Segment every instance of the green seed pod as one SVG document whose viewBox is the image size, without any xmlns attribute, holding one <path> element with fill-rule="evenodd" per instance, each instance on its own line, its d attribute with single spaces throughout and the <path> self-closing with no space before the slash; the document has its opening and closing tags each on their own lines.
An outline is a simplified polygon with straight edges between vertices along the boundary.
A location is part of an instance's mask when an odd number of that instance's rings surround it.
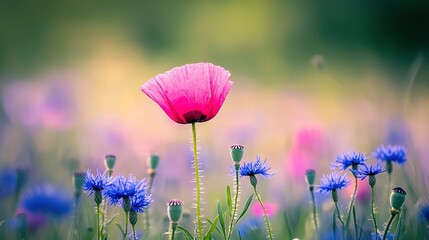
<svg viewBox="0 0 429 240">
<path fill-rule="evenodd" d="M 123 208 L 124 212 L 130 212 L 131 208 L 131 201 L 129 197 L 123 197 Z"/>
<path fill-rule="evenodd" d="M 375 188 L 374 187 L 376 183 L 376 179 L 375 175 L 370 175 L 369 177 L 369 181 L 368 179 L 369 183 L 370 187 L 371 185 L 371 188 Z"/>
<path fill-rule="evenodd" d="M 75 193 L 78 197 L 82 191 L 82 187 L 85 181 L 86 173 L 84 172 L 77 171 L 73 173 L 72 181 L 75 189 Z"/>
<path fill-rule="evenodd" d="M 150 155 L 147 159 L 147 163 L 148 169 L 150 169 L 154 170 L 158 167 L 159 161 L 159 156 L 154 154 Z"/>
<path fill-rule="evenodd" d="M 182 215 L 183 206 L 183 202 L 179 200 L 175 199 L 173 199 L 167 202 L 167 212 L 169 220 L 173 223 L 177 223 L 180 219 Z"/>
<path fill-rule="evenodd" d="M 306 180 L 309 186 L 313 186 L 315 181 L 316 173 L 317 172 L 313 169 L 308 169 L 306 172 Z"/>
<path fill-rule="evenodd" d="M 255 175 L 251 175 L 250 177 L 249 175 L 250 182 L 253 187 L 256 187 L 257 185 L 257 179 Z"/>
<path fill-rule="evenodd" d="M 406 193 L 401 187 L 395 187 L 397 188 L 393 188 L 390 197 L 390 202 L 392 209 L 399 210 L 403 205 L 405 201 Z"/>
<path fill-rule="evenodd" d="M 137 213 L 133 211 L 131 211 L 129 215 L 129 221 L 132 226 L 133 226 L 137 223 L 138 219 Z"/>
<path fill-rule="evenodd" d="M 94 202 L 98 205 L 100 205 L 103 199 L 101 191 L 95 191 L 94 194 Z"/>
<path fill-rule="evenodd" d="M 105 167 L 109 170 L 113 170 L 114 167 L 116 162 L 116 156 L 111 154 L 109 154 L 105 156 Z"/>
<path fill-rule="evenodd" d="M 334 202 L 338 202 L 338 192 L 336 190 L 332 190 L 332 194 L 331 192 L 332 196 L 332 198 Z"/>
<path fill-rule="evenodd" d="M 391 174 L 393 170 L 392 162 L 391 161 L 387 161 L 386 164 L 386 170 L 388 174 Z"/>
<path fill-rule="evenodd" d="M 230 154 L 233 161 L 237 164 L 239 164 L 243 157 L 244 153 L 244 147 L 241 145 L 235 144 L 230 147 Z"/>
</svg>

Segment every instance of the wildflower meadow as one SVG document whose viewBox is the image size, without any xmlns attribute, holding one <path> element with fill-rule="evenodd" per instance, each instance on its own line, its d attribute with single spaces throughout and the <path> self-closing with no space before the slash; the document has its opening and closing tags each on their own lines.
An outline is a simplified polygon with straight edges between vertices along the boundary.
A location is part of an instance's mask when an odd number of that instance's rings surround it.
<svg viewBox="0 0 429 240">
<path fill-rule="evenodd" d="M 265 240 L 429 240 L 428 129 L 429 111 L 427 48 L 429 41 L 426 28 L 428 4 L 405 3 L 401 5 L 374 3 L 292 3 L 272 1 L 242 4 L 230 2 L 178 3 L 161 4 L 149 3 L 56 3 L 43 0 L 40 4 L 0 3 L 0 180 L 0 240 Z"/>
</svg>

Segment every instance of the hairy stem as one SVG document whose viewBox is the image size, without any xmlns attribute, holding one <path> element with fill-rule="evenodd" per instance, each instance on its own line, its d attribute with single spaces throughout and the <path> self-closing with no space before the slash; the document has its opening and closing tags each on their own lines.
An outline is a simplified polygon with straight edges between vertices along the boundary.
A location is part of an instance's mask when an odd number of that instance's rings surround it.
<svg viewBox="0 0 429 240">
<path fill-rule="evenodd" d="M 392 222 L 396 215 L 395 213 L 392 213 L 389 220 L 387 226 L 386 224 L 386 228 L 384 232 L 383 239 L 384 240 L 386 239 L 388 232 Z"/>
<path fill-rule="evenodd" d="M 264 214 L 265 224 L 266 222 L 267 230 L 269 235 L 269 239 L 271 240 L 273 239 L 272 234 L 271 226 L 269 222 L 265 207 L 264 206 L 260 196 L 256 188 L 256 186 L 254 186 L 254 191 L 259 203 L 260 203 L 262 209 Z"/>
<path fill-rule="evenodd" d="M 312 199 L 313 211 L 313 219 L 316 231 L 316 235 L 318 235 L 318 230 L 317 217 L 316 206 L 314 193 L 314 189 L 312 186 L 310 189 Z"/>
<path fill-rule="evenodd" d="M 372 216 L 374 224 L 374 228 L 376 236 L 376 239 L 378 239 L 378 229 L 376 220 L 376 216 L 374 206 L 374 189 L 375 188 L 371 187 L 371 204 Z"/>
<path fill-rule="evenodd" d="M 197 152 L 197 145 L 196 132 L 195 123 L 192 123 L 193 143 L 193 147 L 194 165 L 195 171 L 196 191 L 196 201 L 197 201 L 196 205 L 197 215 L 197 234 L 199 239 L 203 239 L 203 233 L 201 215 L 201 190 L 200 183 L 199 168 Z"/>
<path fill-rule="evenodd" d="M 100 205 L 98 204 L 96 205 L 97 219 L 97 239 L 100 240 L 101 240 L 101 236 L 100 221 Z"/>
<path fill-rule="evenodd" d="M 127 236 L 128 232 L 128 226 L 129 212 L 126 211 L 125 214 L 125 227 L 123 239 L 125 240 Z"/>
<path fill-rule="evenodd" d="M 232 215 L 230 221 L 230 225 L 228 233 L 228 235 L 227 239 L 230 239 L 234 226 L 235 226 L 234 221 L 236 217 L 236 213 L 238 201 L 239 189 L 239 181 L 238 168 L 235 168 L 235 183 L 236 185 L 234 202 Z"/>
<path fill-rule="evenodd" d="M 350 202 L 349 209 L 346 221 L 345 229 L 348 230 L 348 229 L 350 222 L 351 218 L 351 214 L 352 212 L 354 213 L 356 212 L 352 211 L 354 207 L 354 204 L 357 191 L 358 185 L 358 178 L 353 174 L 355 181 L 354 189 L 351 201 Z M 357 226 L 355 222 L 355 226 L 356 236 L 357 234 Z M 355 213 L 354 215 L 354 219 L 356 219 Z"/>
</svg>

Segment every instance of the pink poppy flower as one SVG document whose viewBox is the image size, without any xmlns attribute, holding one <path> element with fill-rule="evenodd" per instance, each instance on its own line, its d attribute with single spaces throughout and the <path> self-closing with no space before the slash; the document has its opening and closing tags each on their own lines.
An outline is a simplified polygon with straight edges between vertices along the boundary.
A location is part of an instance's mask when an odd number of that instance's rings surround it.
<svg viewBox="0 0 429 240">
<path fill-rule="evenodd" d="M 159 105 L 172 120 L 178 123 L 183 124 L 207 121 L 215 117 L 223 103 L 231 87 L 233 82 L 229 80 L 230 72 L 221 67 L 209 63 L 194 63 L 185 65 L 180 67 L 176 67 L 162 74 L 156 76 L 148 81 L 139 88 Z"/>
</svg>

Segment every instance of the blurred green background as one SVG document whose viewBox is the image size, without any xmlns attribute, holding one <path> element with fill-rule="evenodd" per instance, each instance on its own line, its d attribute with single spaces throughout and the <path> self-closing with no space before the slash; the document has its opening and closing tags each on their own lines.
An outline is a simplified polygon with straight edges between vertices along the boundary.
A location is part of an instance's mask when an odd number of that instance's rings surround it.
<svg viewBox="0 0 429 240">
<path fill-rule="evenodd" d="M 409 161 L 392 181 L 409 189 L 415 188 L 409 204 L 414 220 L 416 203 L 428 200 L 424 177 L 429 168 L 423 161 L 429 157 L 427 146 L 429 131 L 429 63 L 427 55 L 429 48 L 429 1 L 342 1 L 336 0 L 314 1 L 121 1 L 0 1 L 0 86 L 2 101 L 0 108 L 0 167 L 20 164 L 31 165 L 31 184 L 50 182 L 70 187 L 71 172 L 75 170 L 104 169 L 102 159 L 105 154 L 116 154 L 119 160 L 114 173 L 146 177 L 145 158 L 154 151 L 161 156 L 159 171 L 154 187 L 154 212 L 165 212 L 165 201 L 175 197 L 189 203 L 186 209 L 192 213 L 192 179 L 190 142 L 191 126 L 174 124 L 160 108 L 137 88 L 147 80 L 176 66 L 194 62 L 211 62 L 230 70 L 234 84 L 218 116 L 209 122 L 198 125 L 201 163 L 205 170 L 207 213 L 211 218 L 217 198 L 222 199 L 226 185 L 231 184 L 229 146 L 237 142 L 245 146 L 245 161 L 253 161 L 257 155 L 269 160 L 276 175 L 271 181 L 261 181 L 262 196 L 282 211 L 296 208 L 296 214 L 291 210 L 292 226 L 297 226 L 309 215 L 301 215 L 308 197 L 303 175 L 307 167 L 317 168 L 318 177 L 331 171 L 329 165 L 338 154 L 351 150 L 370 153 L 381 144 L 404 144 L 409 152 Z M 252 189 L 244 187 L 242 196 L 248 196 Z M 302 227 L 296 231 L 303 236 L 308 232 Z"/>
<path fill-rule="evenodd" d="M 367 72 L 376 69 L 386 74 L 389 81 L 398 83 L 402 81 L 411 63 L 418 52 L 427 52 L 429 45 L 429 31 L 427 27 L 429 7 L 426 1 L 341 1 L 337 0 L 319 1 L 207 1 L 203 2 L 189 1 L 134 1 L 128 2 L 110 1 L 96 2 L 74 1 L 2 1 L 0 7 L 0 75 L 3 81 L 18 76 L 26 76 L 48 69 L 69 67 L 88 60 L 103 43 L 109 42 L 134 52 L 153 64 L 170 66 L 189 62 L 208 61 L 217 63 L 260 82 L 299 82 L 308 68 L 309 60 L 313 54 L 320 54 L 329 60 L 329 67 L 348 80 L 359 81 Z M 427 79 L 428 71 L 426 66 L 420 73 L 423 79 Z"/>
</svg>

